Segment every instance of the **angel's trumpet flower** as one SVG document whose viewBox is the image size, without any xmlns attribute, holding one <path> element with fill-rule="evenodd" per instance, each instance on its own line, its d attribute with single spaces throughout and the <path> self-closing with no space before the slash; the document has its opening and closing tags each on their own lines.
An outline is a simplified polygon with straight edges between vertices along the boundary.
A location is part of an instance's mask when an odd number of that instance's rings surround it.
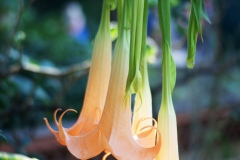
<svg viewBox="0 0 240 160">
<path fill-rule="evenodd" d="M 62 118 L 64 113 L 60 116 L 59 121 L 59 131 L 62 138 L 66 140 L 66 144 L 70 152 L 75 156 L 80 159 L 87 159 L 95 156 L 104 150 L 106 150 L 114 155 L 118 159 L 126 159 L 137 160 L 142 159 L 151 160 L 155 158 L 159 150 L 160 146 L 159 140 L 156 145 L 147 148 L 138 144 L 134 137 L 132 133 L 132 125 L 131 121 L 132 113 L 130 105 L 130 98 L 125 96 L 125 91 L 129 68 L 129 48 L 130 34 L 129 27 L 127 27 L 127 20 L 128 16 L 124 16 L 123 23 L 125 27 L 120 27 L 120 33 L 115 47 L 112 68 L 107 96 L 101 119 L 99 123 L 95 127 L 95 128 L 88 133 L 84 135 L 75 135 L 73 136 L 68 133 L 67 130 L 62 127 Z M 127 4 L 127 0 L 123 3 Z M 144 136 L 144 132 L 140 135 Z"/>
<path fill-rule="evenodd" d="M 152 98 L 149 84 L 148 75 L 147 65 L 146 54 L 146 34 L 147 24 L 143 22 L 147 22 L 148 9 L 147 4 L 148 0 L 145 0 L 144 12 L 143 14 L 142 37 L 140 42 L 138 42 L 142 44 L 135 47 L 136 52 L 132 54 L 138 55 L 138 50 L 137 48 L 141 49 L 141 54 L 140 58 L 139 67 L 142 79 L 141 82 L 143 83 L 138 86 L 139 87 L 140 87 L 139 93 L 136 94 L 135 100 L 135 104 L 133 113 L 132 126 L 133 133 L 135 136 L 135 138 L 140 145 L 147 147 L 152 147 L 155 145 L 156 141 L 156 130 L 157 124 L 156 120 L 152 118 Z M 133 66 L 135 71 L 137 68 L 138 70 L 138 66 Z M 154 127 L 151 126 L 154 121 Z M 131 73 L 128 74 L 131 76 Z"/>
<path fill-rule="evenodd" d="M 70 128 L 64 130 L 70 135 L 86 134 L 94 128 L 94 125 L 98 124 L 105 102 L 110 77 L 111 67 L 111 57 L 112 43 L 110 33 L 110 10 L 114 8 L 114 0 L 105 0 L 103 8 L 102 16 L 100 26 L 97 34 L 95 40 L 92 58 L 87 87 L 85 95 L 84 103 L 79 117 L 77 122 Z M 59 132 L 52 129 L 49 124 L 45 117 L 45 121 L 47 125 L 49 130 L 54 134 L 56 138 L 61 144 L 66 145 L 65 141 L 64 136 L 59 135 Z M 56 114 L 58 110 L 56 110 L 54 116 L 56 124 L 59 128 L 59 125 L 56 120 Z"/>
<path fill-rule="evenodd" d="M 171 89 L 170 84 L 172 80 L 171 78 L 173 78 L 171 74 L 171 67 L 175 67 L 173 62 L 172 61 L 171 53 L 168 47 L 166 46 L 162 46 L 165 47 L 163 54 L 163 83 L 162 96 L 162 100 L 159 113 L 158 116 L 158 128 L 160 132 L 161 136 L 161 143 L 162 141 L 161 149 L 157 157 L 157 160 L 179 160 L 178 151 L 177 128 L 176 117 L 172 101 L 171 93 Z"/>
<path fill-rule="evenodd" d="M 142 159 L 146 160 L 150 160 L 154 159 L 159 151 L 160 147 L 160 141 L 156 141 L 156 128 L 150 124 L 146 126 L 142 126 L 139 131 L 138 127 L 142 121 L 147 119 L 144 116 L 142 120 L 139 116 L 143 116 L 142 112 L 144 109 L 140 111 L 137 109 L 135 109 L 136 116 L 134 118 L 134 124 L 131 123 L 132 113 L 130 103 L 131 95 L 132 91 L 140 91 L 138 92 L 146 91 L 147 88 L 142 87 L 143 83 L 140 82 L 148 82 L 145 77 L 141 74 L 145 72 L 145 76 L 147 76 L 143 66 L 141 69 L 142 73 L 138 70 L 140 65 L 139 62 L 142 53 L 140 49 L 145 49 L 145 45 L 142 41 L 142 33 L 147 32 L 142 27 L 143 21 L 147 22 L 147 10 L 145 10 L 148 4 L 146 0 L 133 0 L 132 2 L 133 10 L 132 14 L 131 37 L 130 41 L 130 31 L 126 28 L 129 28 L 129 24 L 127 22 L 129 8 L 128 1 L 124 1 L 124 8 L 123 27 L 121 27 L 120 35 L 116 46 L 116 51 L 114 56 L 121 56 L 125 55 L 125 61 L 121 62 L 123 66 L 129 65 L 129 66 L 123 75 L 125 75 L 124 79 L 124 83 L 120 92 L 124 92 L 123 88 L 126 88 L 126 95 L 122 97 L 122 104 L 115 108 L 115 112 L 112 130 L 109 143 L 110 145 L 110 151 L 117 159 L 136 160 Z M 140 97 L 145 106 L 149 101 L 148 93 L 144 94 L 141 94 Z M 136 108 L 144 106 L 139 105 L 139 97 L 137 97 L 136 102 Z M 145 138 L 150 134 L 153 141 Z M 132 132 L 132 125 L 133 127 L 133 132 L 135 132 L 135 136 Z M 122 48 L 117 48 L 118 44 Z M 141 64 L 144 66 L 146 63 Z M 137 78 L 134 77 L 138 74 Z M 128 79 L 130 83 L 127 82 Z M 147 87 L 148 84 L 144 86 Z M 145 11 L 145 14 L 142 13 Z M 145 18 L 142 16 L 145 15 Z M 132 88 L 132 84 L 134 85 Z"/>
<path fill-rule="evenodd" d="M 68 150 L 76 157 L 80 159 L 88 159 L 96 156 L 103 151 L 107 152 L 103 159 L 105 160 L 107 156 L 111 154 L 116 158 L 120 160 L 179 160 L 178 150 L 177 129 L 176 116 L 172 101 L 172 92 L 174 88 L 176 79 L 176 68 L 171 53 L 170 18 L 170 0 L 158 0 L 159 22 L 162 35 L 162 51 L 163 55 L 162 62 L 162 74 L 163 82 L 161 106 L 158 117 L 158 125 L 156 120 L 152 119 L 151 96 L 147 74 L 147 64 L 145 55 L 146 49 L 146 38 L 148 7 L 148 0 L 118 0 L 118 28 L 119 34 L 114 51 L 113 63 L 111 67 L 111 41 L 109 23 L 110 10 L 116 7 L 116 0 L 104 0 L 101 23 L 95 41 L 92 61 L 83 108 L 77 121 L 71 128 L 64 128 L 62 124 L 62 118 L 67 111 L 77 111 L 70 109 L 62 113 L 58 122 L 56 116 L 59 109 L 54 112 L 54 119 L 59 131 L 52 130 L 46 118 L 45 120 L 49 129 L 55 136 L 60 143 L 67 146 Z M 192 66 L 195 52 L 197 33 L 201 32 L 200 23 L 200 18 L 205 16 L 203 1 L 192 1 L 192 8 L 189 28 L 190 32 L 188 63 Z M 131 108 L 131 95 L 136 94 L 133 114 Z"/>
<path fill-rule="evenodd" d="M 162 100 L 158 117 L 158 128 L 161 134 L 161 143 L 162 141 L 161 149 L 156 159 L 159 160 L 179 160 L 178 149 L 177 131 L 176 116 L 172 101 L 172 92 L 175 85 L 176 77 L 176 69 L 171 53 L 171 47 L 170 24 L 170 0 L 160 0 L 158 5 L 159 9 L 159 18 L 160 26 L 162 33 L 162 51 L 163 55 L 162 62 L 162 73 L 163 81 L 162 96 Z"/>
</svg>

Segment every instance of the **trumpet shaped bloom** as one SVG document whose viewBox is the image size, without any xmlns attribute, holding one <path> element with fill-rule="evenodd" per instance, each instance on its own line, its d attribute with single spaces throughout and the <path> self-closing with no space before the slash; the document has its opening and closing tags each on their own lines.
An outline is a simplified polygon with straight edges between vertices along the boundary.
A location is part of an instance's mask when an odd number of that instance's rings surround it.
<svg viewBox="0 0 240 160">
<path fill-rule="evenodd" d="M 132 124 L 131 120 L 132 116 L 132 113 L 130 105 L 130 98 L 125 96 L 125 91 L 129 68 L 129 50 L 130 34 L 128 27 L 121 27 L 119 36 L 115 47 L 112 68 L 108 90 L 106 99 L 105 104 L 102 115 L 99 123 L 94 126 L 94 128 L 85 134 L 71 135 L 67 130 L 62 127 L 62 118 L 66 111 L 60 116 L 59 121 L 59 132 L 60 138 L 65 140 L 67 147 L 72 154 L 76 157 L 80 159 L 87 159 L 93 157 L 97 155 L 104 150 L 106 150 L 112 154 L 118 159 L 126 159 L 137 160 L 142 159 L 151 160 L 155 158 L 160 148 L 160 141 L 157 141 L 157 144 L 149 147 L 142 145 L 138 145 L 138 137 L 145 138 L 149 130 L 141 132 L 140 134 L 137 134 L 137 140 L 135 140 L 132 131 Z M 124 24 L 126 24 L 127 19 L 125 16 L 125 20 Z"/>
<path fill-rule="evenodd" d="M 110 15 L 111 5 L 113 5 L 111 1 L 107 2 L 109 3 L 104 3 L 102 17 L 100 25 L 99 30 L 96 36 L 94 45 L 91 65 L 89 75 L 87 87 L 85 95 L 84 103 L 79 117 L 76 123 L 71 127 L 64 130 L 70 135 L 75 136 L 73 135 L 85 134 L 92 130 L 97 123 L 99 122 L 105 102 L 110 77 L 111 67 L 111 57 L 112 43 L 110 33 Z M 45 117 L 45 121 L 47 125 L 49 130 L 54 134 L 56 138 L 61 144 L 66 145 L 66 140 L 63 135 L 59 132 L 52 129 L 49 124 L 47 119 Z M 54 118 L 57 126 L 60 127 L 56 119 L 56 115 L 58 110 L 56 110 L 54 114 Z"/>
<path fill-rule="evenodd" d="M 160 109 L 158 116 L 158 123 L 152 117 L 152 102 L 149 84 L 146 58 L 145 54 L 146 50 L 147 25 L 148 9 L 148 0 L 118 0 L 118 38 L 115 45 L 113 61 L 111 63 L 111 58 L 112 42 L 110 34 L 110 11 L 116 8 L 116 0 L 104 0 L 100 26 L 97 34 L 95 40 L 90 71 L 83 107 L 78 119 L 72 127 L 68 128 L 63 128 L 62 119 L 66 112 L 76 110 L 70 109 L 63 112 L 57 121 L 56 115 L 60 108 L 54 112 L 54 119 L 59 131 L 51 129 L 47 119 L 44 119 L 48 128 L 62 145 L 66 145 L 68 149 L 73 155 L 79 159 L 88 159 L 96 156 L 105 150 L 106 154 L 102 159 L 105 160 L 107 156 L 111 154 L 116 158 L 120 160 L 179 160 L 178 150 L 177 127 L 176 116 L 173 105 L 172 98 L 172 94 L 176 80 L 176 68 L 171 53 L 170 16 L 170 0 L 158 0 L 159 23 L 162 34 L 162 99 Z M 194 65 L 194 61 L 198 32 L 201 36 L 201 30 L 200 21 L 202 17 L 208 20 L 207 16 L 204 9 L 204 2 L 191 0 L 192 4 L 189 27 L 188 44 L 188 53 L 187 64 L 191 69 Z M 133 93 L 135 96 L 134 111 L 131 110 L 131 99 Z"/>
<path fill-rule="evenodd" d="M 141 28 L 143 32 L 142 35 L 138 33 L 138 29 L 136 29 L 136 44 L 138 44 L 132 48 L 136 51 L 129 53 L 135 55 L 140 54 L 139 59 L 139 63 L 137 57 L 135 60 L 135 66 L 129 66 L 133 69 L 130 71 L 128 79 L 130 83 L 129 89 L 131 90 L 131 85 L 136 89 L 133 89 L 136 93 L 135 103 L 133 115 L 132 129 L 136 139 L 140 145 L 147 147 L 152 147 L 155 145 L 156 141 L 156 134 L 157 132 L 159 137 L 159 133 L 156 130 L 157 124 L 156 120 L 152 118 L 152 100 L 150 88 L 149 84 L 148 75 L 146 56 L 146 38 L 147 34 L 146 32 L 147 28 L 148 10 L 148 0 L 145 0 L 143 6 L 141 6 L 141 2 L 138 3 L 140 4 L 139 9 L 143 7 L 142 19 L 143 25 L 141 26 L 136 26 L 136 28 L 140 28 L 141 31 Z M 138 81 L 137 80 L 137 84 L 134 77 L 140 77 L 143 79 Z M 141 76 L 136 76 L 138 72 L 135 71 L 138 70 L 140 69 L 140 72 Z M 138 19 L 142 13 L 138 13 Z M 131 75 L 131 71 L 134 73 L 136 74 L 132 74 Z M 153 121 L 154 122 L 154 126 L 152 126 Z M 137 36 L 141 36 L 140 38 Z M 143 5 L 143 0 L 142 3 Z"/>
<path fill-rule="evenodd" d="M 110 148 L 107 150 L 110 152 L 118 159 L 136 160 L 143 159 L 150 160 L 154 159 L 159 151 L 161 143 L 158 140 L 155 145 L 156 131 L 156 129 L 150 124 L 146 126 L 142 126 L 141 122 L 148 119 L 144 117 L 142 119 L 138 116 L 142 115 L 145 106 L 150 102 L 149 99 L 149 93 L 138 95 L 136 99 L 136 104 L 135 108 L 141 107 L 143 110 L 135 109 L 135 115 L 133 119 L 133 125 L 131 121 L 132 117 L 131 105 L 130 104 L 132 91 L 138 91 L 142 92 L 147 90 L 147 77 L 143 80 L 142 77 L 144 77 L 138 69 L 140 64 L 139 65 L 139 60 L 141 52 L 141 47 L 142 39 L 141 28 L 137 27 L 137 22 L 141 23 L 143 20 L 143 14 L 144 2 L 147 4 L 145 0 L 133 0 L 131 5 L 135 7 L 134 8 L 132 14 L 131 37 L 130 41 L 130 33 L 128 19 L 127 19 L 129 12 L 129 7 L 128 1 L 124 1 L 124 15 L 121 28 L 120 26 L 120 35 L 118 39 L 116 44 L 114 56 L 121 61 L 121 66 L 127 66 L 123 75 L 122 79 L 124 82 L 121 88 L 121 92 L 124 93 L 121 98 L 122 102 L 115 108 L 114 115 L 112 131 L 109 142 Z M 153 141 L 148 141 L 148 135 L 152 135 Z M 139 102 L 144 100 L 143 109 Z M 144 73 L 144 69 L 145 65 L 143 64 L 141 71 Z M 145 82 L 145 87 L 142 87 L 143 81 Z M 136 44 L 136 48 L 132 46 Z M 133 36 L 138 34 L 138 37 Z M 143 48 L 145 49 L 145 43 Z M 154 132 L 155 134 L 149 134 Z M 126 81 L 130 80 L 129 83 Z"/>
<path fill-rule="evenodd" d="M 125 91 L 128 74 L 129 68 L 128 69 L 129 57 L 129 31 L 125 29 L 122 33 L 117 42 L 114 55 L 114 59 L 118 59 L 119 63 L 118 65 L 122 68 L 121 81 L 123 82 L 120 87 L 119 91 L 121 92 L 121 96 L 119 98 L 119 104 L 115 108 L 113 120 L 113 124 L 111 133 L 109 141 L 109 147 L 107 150 L 113 154 L 117 159 L 137 160 L 141 159 L 152 160 L 157 154 L 160 148 L 161 143 L 158 140 L 156 146 L 155 143 L 151 146 L 143 145 L 147 143 L 140 143 L 140 138 L 145 139 L 148 131 L 144 131 L 140 133 L 136 133 L 135 139 L 132 130 L 132 123 L 131 121 L 132 117 L 132 113 L 130 103 L 130 97 L 125 97 Z M 113 69 L 114 71 L 114 66 Z M 155 134 L 154 137 L 155 139 Z"/>
<path fill-rule="evenodd" d="M 170 0 L 158 0 L 159 21 L 162 34 L 162 83 L 162 99 L 160 109 L 158 116 L 158 124 L 152 117 L 152 102 L 147 69 L 147 63 L 145 54 L 146 50 L 146 39 L 148 7 L 148 0 L 118 0 L 118 28 L 119 34 L 116 42 L 112 64 L 111 63 L 111 40 L 109 24 L 110 10 L 115 7 L 116 0 L 104 0 L 101 23 L 95 41 L 92 60 L 87 87 L 86 93 L 82 110 L 76 123 L 71 128 L 64 128 L 62 122 L 64 114 L 69 111 L 77 112 L 71 108 L 62 113 L 58 121 L 56 117 L 58 110 L 55 111 L 54 116 L 55 122 L 59 130 L 58 131 L 52 130 L 46 118 L 45 120 L 49 129 L 60 143 L 67 146 L 68 150 L 76 157 L 80 159 L 88 159 L 96 156 L 103 151 L 107 152 L 103 159 L 111 154 L 116 158 L 122 160 L 179 160 L 178 150 L 177 127 L 176 116 L 173 105 L 172 98 L 172 93 L 175 85 L 176 77 L 176 68 L 171 53 L 170 16 Z M 199 21 L 204 7 L 201 1 L 192 4 L 190 31 L 190 47 L 188 62 L 193 65 L 195 52 L 196 36 L 201 30 Z M 134 111 L 131 110 L 131 95 L 136 94 L 134 107 Z M 200 6 L 197 10 L 196 6 Z"/>
</svg>

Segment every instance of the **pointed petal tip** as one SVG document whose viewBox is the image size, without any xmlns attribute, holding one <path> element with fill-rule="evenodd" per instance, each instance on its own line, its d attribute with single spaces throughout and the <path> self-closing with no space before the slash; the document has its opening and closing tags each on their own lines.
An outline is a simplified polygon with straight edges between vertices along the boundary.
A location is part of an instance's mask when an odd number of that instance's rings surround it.
<svg viewBox="0 0 240 160">
<path fill-rule="evenodd" d="M 47 118 L 44 117 L 43 120 L 44 120 L 46 125 L 50 132 L 54 134 L 56 131 L 52 129 L 52 128 L 49 123 Z"/>
</svg>

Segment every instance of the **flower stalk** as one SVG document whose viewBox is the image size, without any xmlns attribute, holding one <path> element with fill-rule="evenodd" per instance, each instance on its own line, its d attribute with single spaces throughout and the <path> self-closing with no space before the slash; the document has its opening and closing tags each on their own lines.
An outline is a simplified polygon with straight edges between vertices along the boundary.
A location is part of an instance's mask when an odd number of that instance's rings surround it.
<svg viewBox="0 0 240 160">
<path fill-rule="evenodd" d="M 171 53 L 171 39 L 170 24 L 171 20 L 170 9 L 170 0 L 158 0 L 159 22 L 162 35 L 162 54 L 163 52 L 162 59 L 162 79 L 163 77 L 162 99 L 160 109 L 158 116 L 158 128 L 160 132 L 161 136 L 162 145 L 160 151 L 157 156 L 156 160 L 179 160 L 178 150 L 177 129 L 176 116 L 173 105 L 172 100 L 172 92 L 175 85 L 176 77 L 176 69 Z"/>
</svg>

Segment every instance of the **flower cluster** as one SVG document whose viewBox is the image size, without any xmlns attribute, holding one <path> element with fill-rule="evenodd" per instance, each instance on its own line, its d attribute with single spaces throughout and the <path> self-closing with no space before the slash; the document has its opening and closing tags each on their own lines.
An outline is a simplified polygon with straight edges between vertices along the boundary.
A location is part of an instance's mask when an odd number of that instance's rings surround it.
<svg viewBox="0 0 240 160">
<path fill-rule="evenodd" d="M 176 116 L 172 101 L 172 93 L 176 79 L 176 68 L 171 53 L 170 18 L 170 0 L 159 0 L 159 19 L 162 35 L 162 48 L 163 52 L 162 67 L 163 86 L 162 91 L 162 100 L 158 118 L 158 122 L 152 118 L 152 102 L 149 84 L 146 58 L 145 54 L 146 50 L 146 40 L 148 9 L 148 0 L 104 0 L 100 26 L 97 34 L 95 40 L 91 65 L 85 98 L 81 113 L 76 123 L 71 128 L 64 128 L 62 124 L 62 118 L 67 111 L 76 111 L 71 109 L 67 110 L 61 114 L 60 118 L 57 120 L 56 116 L 59 109 L 55 111 L 54 116 L 58 131 L 53 130 L 50 126 L 47 119 L 45 119 L 48 128 L 55 136 L 59 143 L 66 146 L 71 153 L 76 157 L 80 159 L 88 159 L 96 156 L 103 151 L 107 152 L 103 159 L 112 154 L 116 159 L 135 160 L 179 160 L 178 152 L 177 129 Z M 117 5 L 118 9 L 118 36 L 114 50 L 113 59 L 111 58 L 112 42 L 110 32 L 110 11 L 115 9 Z M 131 109 L 131 102 L 134 102 L 134 110 Z M 135 96 L 135 101 L 131 101 L 133 93 Z"/>
</svg>

